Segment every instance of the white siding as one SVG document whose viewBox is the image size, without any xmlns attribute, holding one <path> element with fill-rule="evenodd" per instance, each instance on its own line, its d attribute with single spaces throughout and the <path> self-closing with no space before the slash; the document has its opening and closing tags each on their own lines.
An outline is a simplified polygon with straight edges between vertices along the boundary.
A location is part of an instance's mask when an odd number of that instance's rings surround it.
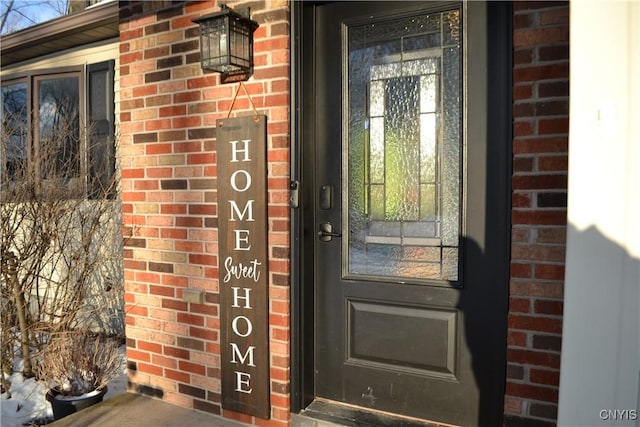
<svg viewBox="0 0 640 427">
<path fill-rule="evenodd" d="M 569 224 L 567 246 L 565 297 L 558 426 L 596 426 L 601 425 L 640 426 L 639 399 L 640 375 L 640 81 L 640 3 L 633 1 L 596 2 L 574 0 L 571 4 L 570 65 L 570 122 L 568 216 Z"/>
</svg>

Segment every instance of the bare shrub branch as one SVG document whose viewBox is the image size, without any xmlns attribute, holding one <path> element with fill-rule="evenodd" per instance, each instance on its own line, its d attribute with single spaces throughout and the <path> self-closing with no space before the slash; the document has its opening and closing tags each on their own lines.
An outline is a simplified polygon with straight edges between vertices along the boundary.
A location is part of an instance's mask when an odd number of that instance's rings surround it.
<svg viewBox="0 0 640 427">
<path fill-rule="evenodd" d="M 113 379 L 122 373 L 122 357 L 119 351 L 120 343 L 117 339 L 83 329 L 84 330 L 68 331 L 52 335 L 51 340 L 39 356 L 36 372 L 38 378 L 47 382 L 49 386 L 56 389 L 66 395 L 78 396 L 94 390 L 102 389 Z"/>
<path fill-rule="evenodd" d="M 48 112 L 47 132 L 40 129 L 38 143 L 29 143 L 34 137 L 26 127 L 25 113 L 3 116 L 0 137 L 0 300 L 2 304 L 2 349 L 0 360 L 3 372 L 10 370 L 14 348 L 18 348 L 24 361 L 23 376 L 33 376 L 32 353 L 44 351 L 46 343 L 54 342 L 53 337 L 78 329 L 100 331 L 108 335 L 124 335 L 121 208 L 117 197 L 117 181 L 112 164 L 88 153 L 101 151 L 91 145 L 91 126 L 82 127 L 71 107 L 65 106 L 63 93 L 57 110 Z M 31 121 L 38 123 L 37 116 Z"/>
</svg>

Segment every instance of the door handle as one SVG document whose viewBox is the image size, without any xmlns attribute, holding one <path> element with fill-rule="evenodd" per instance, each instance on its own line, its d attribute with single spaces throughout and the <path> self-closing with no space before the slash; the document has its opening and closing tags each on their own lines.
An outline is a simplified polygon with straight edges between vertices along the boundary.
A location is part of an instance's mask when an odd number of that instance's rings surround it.
<svg viewBox="0 0 640 427">
<path fill-rule="evenodd" d="M 339 232 L 334 232 L 333 227 L 331 223 L 320 223 L 318 234 L 320 241 L 327 242 L 331 241 L 335 237 L 340 237 L 343 235 Z"/>
</svg>

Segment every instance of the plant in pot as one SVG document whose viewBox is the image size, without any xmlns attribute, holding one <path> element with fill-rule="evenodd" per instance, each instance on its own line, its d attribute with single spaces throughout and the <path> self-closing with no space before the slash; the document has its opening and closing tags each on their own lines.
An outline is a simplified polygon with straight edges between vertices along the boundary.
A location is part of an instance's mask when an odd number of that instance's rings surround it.
<svg viewBox="0 0 640 427">
<path fill-rule="evenodd" d="M 50 403 L 56 420 L 92 405 L 101 402 L 107 391 L 107 384 L 123 372 L 123 358 L 119 350 L 120 344 L 118 339 L 89 331 L 88 329 L 66 331 L 53 335 L 38 359 L 36 371 L 36 376 L 45 383 L 48 389 L 46 398 Z"/>
</svg>

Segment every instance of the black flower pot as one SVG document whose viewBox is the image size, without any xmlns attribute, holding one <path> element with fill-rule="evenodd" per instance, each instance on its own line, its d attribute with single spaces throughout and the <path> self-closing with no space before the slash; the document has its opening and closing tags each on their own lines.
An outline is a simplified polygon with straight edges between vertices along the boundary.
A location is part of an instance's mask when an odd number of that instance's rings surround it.
<svg viewBox="0 0 640 427">
<path fill-rule="evenodd" d="M 67 396 L 63 397 L 62 393 L 54 389 L 49 390 L 46 394 L 46 399 L 52 406 L 54 416 L 54 420 L 58 420 L 69 415 L 95 404 L 102 402 L 104 396 L 107 392 L 107 386 L 95 393 L 87 395 L 72 397 Z"/>
</svg>

